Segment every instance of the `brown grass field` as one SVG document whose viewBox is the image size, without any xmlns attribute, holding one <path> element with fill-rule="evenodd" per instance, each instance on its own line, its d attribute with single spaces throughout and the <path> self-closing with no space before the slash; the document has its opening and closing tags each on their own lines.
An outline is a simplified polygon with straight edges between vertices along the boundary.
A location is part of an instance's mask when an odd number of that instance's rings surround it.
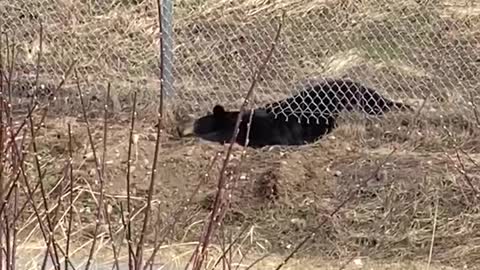
<svg viewBox="0 0 480 270">
<path fill-rule="evenodd" d="M 316 234 L 282 269 L 480 269 L 480 126 L 476 106 L 480 90 L 480 2 L 476 1 L 298 0 L 270 1 L 176 0 L 175 5 L 174 44 L 175 52 L 174 77 L 175 97 L 165 99 L 165 115 L 150 209 L 151 220 L 144 234 L 146 254 L 157 244 L 162 243 L 156 259 L 166 269 L 184 269 L 202 234 L 214 202 L 225 148 L 219 145 L 178 137 L 174 128 L 187 115 L 202 115 L 216 103 L 221 103 L 232 109 L 239 106 L 251 82 L 252 73 L 260 64 L 272 43 L 281 9 L 288 13 L 274 54 L 258 83 L 253 100 L 255 104 L 270 102 L 288 95 L 299 81 L 320 76 L 353 78 L 379 89 L 385 94 L 414 104 L 419 113 L 394 115 L 379 119 L 367 119 L 358 115 L 343 119 L 340 127 L 329 136 L 312 145 L 257 150 L 234 147 L 226 173 L 229 206 L 212 238 L 208 256 L 203 265 L 209 269 L 226 267 L 219 258 L 228 243 L 238 237 L 228 255 L 232 267 L 244 269 L 266 254 L 252 269 L 274 269 L 307 235 Z M 0 198 L 18 182 L 18 191 L 9 196 L 4 211 L 0 211 L 0 245 L 5 252 L 15 230 L 18 269 L 39 269 L 45 253 L 45 241 L 41 233 L 47 221 L 45 211 L 55 222 L 56 243 L 64 248 L 70 240 L 72 259 L 84 262 L 92 245 L 102 178 L 105 209 L 96 239 L 96 263 L 111 265 L 114 259 L 111 240 L 122 249 L 118 257 L 124 263 L 128 258 L 123 217 L 127 199 L 127 177 L 129 182 L 133 235 L 142 235 L 143 210 L 147 202 L 155 152 L 158 87 L 159 34 L 156 1 L 82 1 L 0 0 L 0 29 L 9 35 L 9 44 L 1 37 L 2 73 L 9 75 L 7 45 L 16 44 L 15 73 L 11 81 L 1 80 L 2 100 L 11 101 L 11 108 L 2 110 L 2 151 L 2 166 Z M 24 119 L 26 123 L 15 141 L 26 156 L 21 166 L 8 148 L 7 129 L 19 127 Z M 31 115 L 36 137 L 33 141 L 28 116 L 28 94 L 34 89 L 37 71 L 42 91 L 36 92 L 40 108 Z M 86 127 L 90 128 L 98 160 L 105 161 L 105 170 L 98 176 Z M 66 72 L 74 60 L 86 104 L 81 105 L 74 75 Z M 112 86 L 108 105 L 106 138 L 104 131 L 104 100 L 108 83 Z M 130 129 L 133 91 L 137 91 L 135 128 Z M 69 188 L 69 144 L 72 148 L 73 190 Z M 28 195 L 28 185 L 43 184 L 32 195 Z M 72 210 L 73 226 L 68 234 L 69 204 Z M 39 37 L 39 19 L 43 26 L 43 38 Z M 55 90 L 63 76 L 67 78 L 61 88 Z M 131 149 L 131 164 L 128 168 L 129 145 Z M 42 56 L 41 64 L 36 63 L 39 51 Z M 219 160 L 209 167 L 218 153 Z M 73 134 L 69 140 L 68 124 Z M 82 109 L 86 109 L 87 125 Z"/>
</svg>

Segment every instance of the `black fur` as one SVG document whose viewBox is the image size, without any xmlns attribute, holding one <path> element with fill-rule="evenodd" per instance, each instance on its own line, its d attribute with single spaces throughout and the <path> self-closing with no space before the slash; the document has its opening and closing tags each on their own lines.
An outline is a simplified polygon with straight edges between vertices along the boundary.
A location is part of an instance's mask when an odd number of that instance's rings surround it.
<svg viewBox="0 0 480 270">
<path fill-rule="evenodd" d="M 250 129 L 250 133 L 248 146 L 256 148 L 263 147 L 269 145 L 300 145 L 313 142 L 317 139 L 333 130 L 335 126 L 335 117 L 320 118 L 318 124 L 316 121 L 308 123 L 303 118 L 300 122 L 295 119 L 287 119 L 283 116 L 275 117 L 265 109 L 261 108 L 253 111 L 253 115 Z M 221 143 L 225 143 L 229 142 L 233 135 L 235 126 L 239 111 L 225 111 L 222 106 L 216 105 L 213 110 L 213 114 L 202 117 L 195 121 L 193 129 L 195 135 L 203 139 Z M 240 124 L 236 142 L 241 145 L 245 145 L 251 111 L 248 111 L 243 114 Z"/>
<path fill-rule="evenodd" d="M 345 110 L 350 111 L 357 109 L 371 115 L 381 115 L 394 109 L 406 109 L 411 110 L 411 106 L 398 102 L 392 101 L 384 97 L 374 90 L 354 81 L 343 79 L 332 80 L 328 79 L 309 86 L 298 94 L 280 101 L 266 105 L 274 114 L 287 113 L 291 115 L 305 115 L 318 117 L 319 116 L 336 116 L 341 112 Z"/>
<path fill-rule="evenodd" d="M 256 148 L 272 145 L 301 145 L 314 142 L 332 131 L 336 126 L 336 118 L 341 111 L 357 109 L 371 115 L 381 115 L 395 108 L 411 110 L 410 106 L 389 100 L 382 96 L 374 90 L 349 80 L 325 80 L 312 86 L 293 96 L 280 101 L 269 104 L 254 110 L 250 129 L 248 146 Z M 240 111 L 227 111 L 220 105 L 216 105 L 213 109 L 213 114 L 201 117 L 193 122 L 193 134 L 208 141 L 223 143 L 229 142 L 233 135 L 235 124 Z M 246 111 L 243 115 L 236 142 L 241 145 L 245 145 L 248 124 L 251 111 Z"/>
</svg>

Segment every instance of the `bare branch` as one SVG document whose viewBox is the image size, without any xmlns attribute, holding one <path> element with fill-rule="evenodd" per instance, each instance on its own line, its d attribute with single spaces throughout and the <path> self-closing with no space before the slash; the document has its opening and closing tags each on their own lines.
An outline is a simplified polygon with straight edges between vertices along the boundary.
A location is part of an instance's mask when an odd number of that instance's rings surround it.
<svg viewBox="0 0 480 270">
<path fill-rule="evenodd" d="M 136 269 L 140 269 L 142 265 L 143 257 L 143 245 L 149 219 L 151 206 L 151 201 L 153 196 L 154 188 L 154 183 L 156 174 L 156 170 L 160 143 L 160 139 L 161 131 L 163 123 L 163 111 L 164 77 L 164 54 L 163 52 L 164 48 L 164 44 L 162 30 L 163 30 L 162 19 L 162 9 L 161 0 L 157 0 L 158 18 L 159 27 L 160 31 L 160 38 L 159 42 L 160 50 L 160 84 L 159 103 L 157 119 L 157 130 L 155 148 L 150 181 L 147 198 L 147 205 L 144 211 L 144 219 L 139 241 L 137 247 L 136 255 L 137 259 Z"/>
<path fill-rule="evenodd" d="M 252 95 L 256 85 L 263 71 L 266 67 L 272 56 L 278 42 L 283 24 L 285 15 L 283 11 L 279 25 L 269 51 L 266 57 L 254 75 L 250 87 L 240 108 L 238 116 L 236 120 L 234 136 L 231 138 L 229 147 L 227 151 L 226 156 L 221 169 L 218 181 L 216 197 L 213 204 L 213 208 L 205 234 L 199 244 L 200 252 L 197 248 L 192 256 L 191 261 L 193 264 L 192 269 L 200 269 L 208 247 L 210 237 L 214 230 L 215 224 L 219 222 L 219 211 L 222 203 L 225 184 L 225 171 L 228 164 L 233 146 L 236 141 L 239 132 L 239 128 L 244 112 L 244 108 L 248 103 L 251 95 Z M 189 264 L 185 267 L 188 268 Z"/>
<path fill-rule="evenodd" d="M 131 124 L 129 134 L 128 150 L 127 159 L 127 169 L 126 180 L 127 202 L 126 234 L 129 252 L 129 268 L 133 269 L 132 259 L 130 255 L 133 253 L 132 241 L 131 222 L 131 197 L 130 199 L 131 193 L 130 189 L 131 183 L 130 184 L 131 170 L 131 152 L 133 141 L 133 136 L 135 123 L 136 113 L 137 94 L 138 93 L 134 92 L 133 101 L 133 106 L 131 118 Z"/>
<path fill-rule="evenodd" d="M 83 94 L 80 86 L 78 74 L 76 68 L 74 71 L 75 73 L 77 89 L 79 94 L 84 120 L 86 123 L 87 132 L 90 146 L 92 151 L 96 169 L 97 177 L 99 181 L 100 189 L 100 196 L 98 201 L 97 212 L 95 223 L 95 228 L 94 230 L 92 244 L 85 268 L 85 270 L 89 269 L 93 255 L 95 249 L 98 231 L 100 224 L 100 219 L 104 210 L 103 206 L 104 194 L 104 181 L 103 176 L 101 172 L 101 167 L 98 160 L 91 130 L 86 111 L 86 107 L 83 98 Z"/>
</svg>

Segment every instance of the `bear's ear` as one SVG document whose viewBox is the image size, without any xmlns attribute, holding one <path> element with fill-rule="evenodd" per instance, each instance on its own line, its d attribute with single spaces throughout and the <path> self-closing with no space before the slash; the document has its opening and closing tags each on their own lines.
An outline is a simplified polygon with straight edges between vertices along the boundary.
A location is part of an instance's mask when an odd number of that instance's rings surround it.
<svg viewBox="0 0 480 270">
<path fill-rule="evenodd" d="M 221 116 L 225 115 L 225 110 L 223 106 L 219 105 L 215 105 L 213 109 L 213 115 L 216 116 Z"/>
</svg>

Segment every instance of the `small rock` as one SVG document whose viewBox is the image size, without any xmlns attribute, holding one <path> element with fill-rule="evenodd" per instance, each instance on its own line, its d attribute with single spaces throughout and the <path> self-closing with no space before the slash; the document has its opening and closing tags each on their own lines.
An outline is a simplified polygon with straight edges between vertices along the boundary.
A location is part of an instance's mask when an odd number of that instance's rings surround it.
<svg viewBox="0 0 480 270">
<path fill-rule="evenodd" d="M 94 161 L 94 157 L 93 152 L 91 152 L 86 154 L 82 157 L 86 160 L 84 161 L 90 162 Z"/>
<path fill-rule="evenodd" d="M 359 266 L 363 266 L 363 263 L 361 259 L 358 258 L 353 261 L 355 265 Z"/>
<path fill-rule="evenodd" d="M 138 144 L 139 136 L 138 134 L 134 134 L 132 137 L 133 142 L 134 144 Z"/>
<path fill-rule="evenodd" d="M 377 175 L 376 180 L 379 181 L 385 181 L 387 178 L 387 172 L 385 170 L 381 170 Z"/>
<path fill-rule="evenodd" d="M 308 206 L 314 203 L 314 200 L 309 198 L 305 198 L 307 199 L 304 199 L 300 205 L 302 207 Z"/>
<path fill-rule="evenodd" d="M 112 206 L 109 204 L 107 206 L 107 213 L 111 214 L 113 210 Z"/>
<path fill-rule="evenodd" d="M 147 139 L 150 141 L 156 141 L 156 135 L 151 133 L 147 135 Z"/>
<path fill-rule="evenodd" d="M 334 174 L 335 177 L 340 177 L 342 174 L 342 172 L 340 171 L 335 171 Z"/>
<path fill-rule="evenodd" d="M 291 223 L 297 226 L 297 228 L 302 229 L 306 227 L 306 221 L 304 219 L 294 218 L 295 219 L 291 219 Z"/>
<path fill-rule="evenodd" d="M 188 156 L 192 156 L 195 150 L 195 149 L 196 148 L 192 147 L 189 149 L 188 150 L 186 154 Z"/>
</svg>

